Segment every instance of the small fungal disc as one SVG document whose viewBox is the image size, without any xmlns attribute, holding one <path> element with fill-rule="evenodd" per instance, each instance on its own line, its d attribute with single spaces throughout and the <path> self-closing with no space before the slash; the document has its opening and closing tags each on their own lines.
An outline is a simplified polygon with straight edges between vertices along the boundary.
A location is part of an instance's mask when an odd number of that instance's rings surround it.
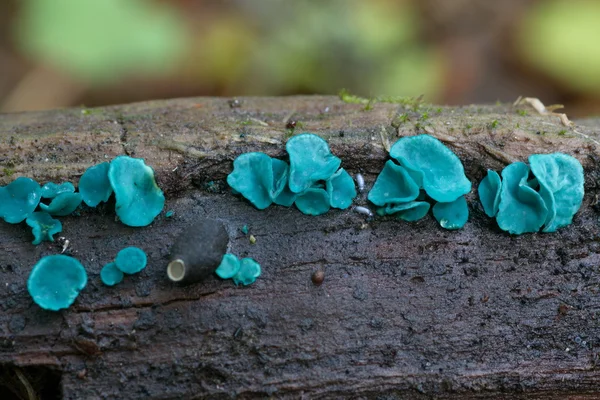
<svg viewBox="0 0 600 400">
<path fill-rule="evenodd" d="M 467 203 L 465 197 L 461 196 L 455 201 L 448 203 L 443 203 L 439 202 L 435 204 L 432 211 L 434 216 L 442 228 L 450 230 L 454 230 L 462 228 L 467 222 L 469 214 Z"/>
<path fill-rule="evenodd" d="M 137 227 L 149 225 L 160 213 L 164 206 L 165 198 L 163 193 L 156 183 L 153 169 L 145 164 L 144 159 L 138 159 L 125 156 L 121 156 L 114 159 L 110 164 L 108 176 L 116 198 L 116 202 L 115 211 L 120 219 L 125 225 Z"/>
<path fill-rule="evenodd" d="M 540 194 L 530 187 L 527 183 L 528 176 L 530 171 L 528 166 L 520 161 L 509 165 L 502 170 L 502 181 L 503 179 L 499 209 L 496 218 L 498 224 L 501 229 L 512 234 L 520 234 L 530 232 L 537 232 L 545 222 L 548 211 Z"/>
<path fill-rule="evenodd" d="M 47 198 L 51 199 L 62 193 L 72 193 L 76 191 L 72 183 L 68 182 L 65 182 L 61 184 L 57 184 L 52 182 L 47 182 L 41 189 L 41 198 Z"/>
<path fill-rule="evenodd" d="M 50 255 L 42 258 L 33 268 L 29 276 L 27 284 L 28 291 L 36 303 L 42 308 L 55 311 L 67 308 L 73 303 L 82 289 L 86 286 L 87 280 L 87 275 L 83 266 L 79 261 L 74 258 L 64 255 Z"/>
<path fill-rule="evenodd" d="M 417 198 L 419 194 L 419 187 L 412 178 L 404 167 L 395 164 L 392 160 L 388 160 L 382 170 L 368 195 L 369 201 L 378 206 L 383 206 L 390 204 L 411 202 Z"/>
<path fill-rule="evenodd" d="M 62 232 L 62 225 L 60 221 L 53 219 L 47 212 L 33 212 L 26 220 L 26 224 L 32 228 L 32 232 L 34 236 L 34 240 L 31 244 L 37 245 L 44 241 L 53 241 L 53 235 Z"/>
<path fill-rule="evenodd" d="M 270 206 L 272 202 L 273 182 L 273 173 L 272 160 L 267 154 L 259 152 L 243 153 L 234 160 L 234 169 L 227 177 L 227 181 L 230 187 L 241 194 L 257 208 L 261 210 Z"/>
<path fill-rule="evenodd" d="M 326 180 L 332 176 L 338 169 L 341 163 L 340 159 L 331 153 L 329 146 L 325 140 L 316 135 L 308 133 L 304 133 L 293 137 L 286 144 L 286 149 L 290 158 L 290 168 L 289 187 L 292 192 L 297 193 L 303 192 L 309 188 L 319 180 Z"/>
<path fill-rule="evenodd" d="M 486 214 L 490 217 L 494 217 L 498 212 L 500 200 L 501 186 L 501 179 L 497 172 L 492 170 L 488 170 L 487 174 L 480 183 L 478 189 L 479 198 Z"/>
<path fill-rule="evenodd" d="M 329 195 L 324 189 L 318 188 L 310 188 L 298 196 L 295 203 L 297 208 L 303 213 L 309 215 L 320 215 L 329 211 L 330 207 Z"/>
<path fill-rule="evenodd" d="M 13 224 L 19 223 L 26 219 L 35 210 L 39 203 L 41 198 L 41 189 L 38 183 L 29 178 L 20 177 L 4 187 L 0 187 L 0 216 L 7 222 Z"/>
<path fill-rule="evenodd" d="M 429 135 L 419 135 L 399 139 L 390 150 L 390 156 L 395 159 L 403 166 L 413 172 L 413 176 L 418 175 L 422 176 L 422 186 L 428 195 L 435 200 L 441 202 L 450 202 L 467 193 L 471 190 L 471 183 L 465 175 L 463 166 L 458 157 L 439 140 Z"/>
<path fill-rule="evenodd" d="M 233 280 L 236 285 L 242 284 L 243 285 L 249 285 L 253 283 L 259 277 L 261 273 L 261 269 L 259 264 L 254 260 L 250 258 L 245 258 L 241 260 L 241 265 L 239 270 L 237 274 L 233 276 Z"/>
<path fill-rule="evenodd" d="M 215 272 L 220 278 L 225 279 L 229 279 L 234 277 L 239 271 L 241 267 L 241 263 L 235 255 L 231 254 L 225 254 L 221 263 Z"/>
<path fill-rule="evenodd" d="M 392 204 L 387 206 L 383 209 L 378 210 L 378 214 L 389 215 L 395 215 L 396 218 L 409 222 L 413 222 L 418 220 L 424 217 L 428 213 L 430 206 L 428 202 L 416 201 L 411 202 L 398 204 Z"/>
<path fill-rule="evenodd" d="M 100 276 L 103 283 L 108 286 L 113 286 L 121 282 L 124 278 L 124 273 L 115 266 L 117 265 L 113 262 L 104 265 L 100 273 Z"/>
<path fill-rule="evenodd" d="M 326 188 L 330 198 L 330 203 L 331 207 L 342 209 L 346 209 L 351 205 L 353 200 L 357 195 L 354 181 L 347 171 L 342 168 L 340 168 L 333 176 L 326 181 Z"/>
<path fill-rule="evenodd" d="M 147 258 L 145 252 L 139 248 L 135 247 L 128 247 L 121 250 L 117 255 L 115 259 L 116 267 L 124 273 L 129 274 L 133 274 L 139 272 L 146 267 L 147 262 Z"/>
<path fill-rule="evenodd" d="M 560 228 L 570 224 L 574 215 L 580 209 L 584 194 L 584 180 L 583 169 L 578 160 L 571 156 L 560 153 L 543 155 L 541 154 L 529 156 L 529 160 L 533 174 L 535 175 L 540 186 L 539 192 L 548 209 L 548 213 L 543 232 L 553 232 Z"/>
<path fill-rule="evenodd" d="M 110 165 L 107 161 L 102 163 L 88 168 L 81 177 L 79 181 L 78 187 L 84 203 L 90 207 L 96 207 L 99 203 L 108 201 L 113 191 L 108 176 Z"/>
<path fill-rule="evenodd" d="M 58 216 L 66 216 L 70 214 L 75 211 L 82 201 L 82 197 L 80 193 L 61 193 L 52 200 L 49 205 L 44 204 L 40 202 L 40 208 L 51 215 Z"/>
</svg>

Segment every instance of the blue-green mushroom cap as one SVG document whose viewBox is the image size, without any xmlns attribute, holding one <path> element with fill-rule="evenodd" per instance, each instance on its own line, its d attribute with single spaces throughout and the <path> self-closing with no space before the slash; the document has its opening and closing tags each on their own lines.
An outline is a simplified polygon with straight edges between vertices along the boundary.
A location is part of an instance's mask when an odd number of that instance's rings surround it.
<svg viewBox="0 0 600 400">
<path fill-rule="evenodd" d="M 8 185 L 0 188 L 0 216 L 7 222 L 13 224 L 19 223 L 26 219 L 35 210 L 39 203 L 41 198 L 41 189 L 39 184 L 35 181 L 29 178 L 23 177 L 19 177 Z"/>
<path fill-rule="evenodd" d="M 308 133 L 304 133 L 293 137 L 286 143 L 286 149 L 289 155 L 290 161 L 290 168 L 289 187 L 292 192 L 296 193 L 300 193 L 311 187 L 320 180 L 326 180 L 332 176 L 338 169 L 341 163 L 340 159 L 331 153 L 329 146 L 325 140 L 316 135 Z"/>
<path fill-rule="evenodd" d="M 418 185 L 422 182 L 422 186 L 428 195 L 435 200 L 441 202 L 450 202 L 467 193 L 471 190 L 471 183 L 465 175 L 463 165 L 457 156 L 437 139 L 428 135 L 419 135 L 399 139 L 390 150 L 390 156 L 398 161 L 402 166 L 411 171 L 411 175 Z"/>
<path fill-rule="evenodd" d="M 78 189 L 82 196 L 83 202 L 90 207 L 96 207 L 101 202 L 107 202 L 113 191 L 108 175 L 110 167 L 110 163 L 104 162 L 88 168 L 83 174 L 79 180 Z"/>
<path fill-rule="evenodd" d="M 236 285 L 242 284 L 243 285 L 249 285 L 253 283 L 259 277 L 261 273 L 261 269 L 260 264 L 251 258 L 243 258 L 240 263 L 240 267 L 236 275 L 233 276 L 233 280 Z"/>
<path fill-rule="evenodd" d="M 66 216 L 70 214 L 75 211 L 82 201 L 82 197 L 80 193 L 70 193 L 62 193 L 53 198 L 48 205 L 40 203 L 40 208 L 51 215 L 56 216 Z"/>
<path fill-rule="evenodd" d="M 47 198 L 51 199 L 62 193 L 71 193 L 75 192 L 75 188 L 71 182 L 66 182 L 58 184 L 51 182 L 47 182 L 41 189 L 41 198 Z"/>
<path fill-rule="evenodd" d="M 412 178 L 404 167 L 395 164 L 392 160 L 388 160 L 381 171 L 368 195 L 368 199 L 374 204 L 380 206 L 384 206 L 388 204 L 405 203 L 415 200 L 419 194 L 419 187 Z"/>
<path fill-rule="evenodd" d="M 225 254 L 223 257 L 221 262 L 215 272 L 220 278 L 225 279 L 229 279 L 234 277 L 239 271 L 241 267 L 240 261 L 235 255 L 231 254 Z"/>
<path fill-rule="evenodd" d="M 346 209 L 351 205 L 353 200 L 357 195 L 354 180 L 342 167 L 335 174 L 326 181 L 326 188 L 328 195 L 329 193 L 331 207 L 342 209 Z"/>
<path fill-rule="evenodd" d="M 277 159 L 271 159 L 272 163 L 273 177 L 273 187 L 270 193 L 270 198 L 275 204 L 290 207 L 294 202 L 298 194 L 292 192 L 289 188 L 288 182 L 289 178 L 289 165 L 284 161 Z"/>
<path fill-rule="evenodd" d="M 326 213 L 330 208 L 330 202 L 328 192 L 321 188 L 311 188 L 298 195 L 295 202 L 296 207 L 303 213 L 309 215 L 320 215 Z"/>
<path fill-rule="evenodd" d="M 121 270 L 117 268 L 116 263 L 112 262 L 103 266 L 100 273 L 100 276 L 103 283 L 108 286 L 113 286 L 121 282 L 124 278 L 124 274 Z"/>
<path fill-rule="evenodd" d="M 145 268 L 147 263 L 147 257 L 145 253 L 142 249 L 135 247 L 128 247 L 119 251 L 115 259 L 115 264 L 117 268 L 126 274 L 133 274 L 139 272 Z"/>
<path fill-rule="evenodd" d="M 53 219 L 47 212 L 35 212 L 27 217 L 26 224 L 32 228 L 32 232 L 34 236 L 34 240 L 31 244 L 37 245 L 44 241 L 53 241 L 53 235 L 62 232 L 62 225 L 60 221 Z"/>
<path fill-rule="evenodd" d="M 110 164 L 108 176 L 116 198 L 116 214 L 125 225 L 136 227 L 145 226 L 149 225 L 160 213 L 164 206 L 165 198 L 163 193 L 156 183 L 153 169 L 145 164 L 144 159 L 138 159 L 125 156 L 119 156 L 113 160 Z"/>
<path fill-rule="evenodd" d="M 442 228 L 450 230 L 454 230 L 462 228 L 467 222 L 469 214 L 467 203 L 465 197 L 462 196 L 452 202 L 444 203 L 439 202 L 434 205 L 432 210 L 434 216 Z"/>
<path fill-rule="evenodd" d="M 584 180 L 583 169 L 579 161 L 570 155 L 560 153 L 530 155 L 529 160 L 531 169 L 540 186 L 539 192 L 548 210 L 543 230 L 545 232 L 553 232 L 560 228 L 570 224 L 574 215 L 580 209 L 584 194 Z"/>
<path fill-rule="evenodd" d="M 33 268 L 29 276 L 27 284 L 28 291 L 36 304 L 45 309 L 55 311 L 67 308 L 73 303 L 82 289 L 86 286 L 87 280 L 87 274 L 82 264 L 74 258 L 64 255 L 50 255 L 42 258 Z"/>
<path fill-rule="evenodd" d="M 496 218 L 498 224 L 501 229 L 512 234 L 520 234 L 530 232 L 537 232 L 545 222 L 548 212 L 544 201 L 538 192 L 531 188 L 527 183 L 530 170 L 528 166 L 520 161 L 509 165 L 502 170 L 502 182 L 501 195 L 498 212 Z"/>
<path fill-rule="evenodd" d="M 257 208 L 261 210 L 267 208 L 272 204 L 273 178 L 273 165 L 271 157 L 264 153 L 258 152 L 243 153 L 235 159 L 233 163 L 234 167 L 233 171 L 227 176 L 227 182 L 234 190 L 238 192 L 253 204 Z"/>
<path fill-rule="evenodd" d="M 413 222 L 421 219 L 427 214 L 430 208 L 430 204 L 428 202 L 420 201 L 413 201 L 409 202 L 396 204 L 389 204 L 384 207 L 377 210 L 377 215 L 394 215 L 398 219 L 409 222 Z"/>
<path fill-rule="evenodd" d="M 494 217 L 498 211 L 500 201 L 501 187 L 501 179 L 498 173 L 492 170 L 488 170 L 486 175 L 480 183 L 478 189 L 479 198 L 486 214 L 490 217 Z"/>
</svg>

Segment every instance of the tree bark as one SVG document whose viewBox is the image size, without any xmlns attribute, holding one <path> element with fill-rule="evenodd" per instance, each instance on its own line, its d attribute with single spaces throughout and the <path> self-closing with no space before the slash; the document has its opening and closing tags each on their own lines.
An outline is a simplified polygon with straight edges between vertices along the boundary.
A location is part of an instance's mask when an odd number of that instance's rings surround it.
<svg viewBox="0 0 600 400">
<path fill-rule="evenodd" d="M 65 399 L 295 398 L 462 399 L 520 398 L 537 399 L 597 399 L 600 371 L 596 366 L 600 336 L 598 317 L 600 310 L 600 230 L 598 224 L 599 120 L 578 121 L 574 127 L 564 127 L 558 117 L 537 115 L 533 109 L 508 105 L 449 108 L 416 103 L 347 104 L 335 97 L 244 98 L 237 104 L 226 99 L 204 98 L 169 100 L 101 108 L 0 115 L 0 180 L 3 185 L 20 175 L 41 181 L 76 181 L 87 167 L 123 154 L 144 158 L 153 167 L 167 198 L 166 210 L 176 211 L 171 219 L 162 214 L 148 228 L 129 228 L 114 220 L 114 203 L 80 211 L 79 215 L 61 218 L 68 252 L 86 265 L 89 282 L 71 309 L 47 313 L 34 304 L 26 290 L 27 275 L 40 257 L 62 252 L 63 241 L 33 246 L 31 232 L 25 224 L 0 224 L 0 309 L 0 391 L 49 393 L 48 384 Z M 275 205 L 262 212 L 229 191 L 224 180 L 236 155 L 258 150 L 284 159 L 286 141 L 292 134 L 310 130 L 325 138 L 350 174 L 363 173 L 368 188 L 354 202 L 367 207 L 366 194 L 386 160 L 388 146 L 400 137 L 424 132 L 437 137 L 459 155 L 475 188 L 468 196 L 471 217 L 462 231 L 444 231 L 430 215 L 415 224 L 382 217 L 370 221 L 350 209 L 313 217 Z M 571 225 L 555 233 L 509 236 L 484 214 L 475 190 L 487 168 L 499 170 L 509 162 L 526 159 L 530 154 L 558 151 L 572 154 L 582 162 L 586 176 L 584 204 Z M 219 218 L 228 226 L 232 254 L 257 259 L 264 272 L 253 286 L 239 287 L 215 277 L 183 288 L 170 283 L 165 274 L 170 248 L 180 232 L 201 217 Z M 98 272 L 125 246 L 139 246 L 148 253 L 149 267 L 114 287 L 102 286 Z M 326 273 L 322 286 L 313 285 L 310 275 L 320 269 Z M 247 224 L 257 243 L 239 230 Z M 296 130 L 285 128 L 293 119 Z"/>
</svg>

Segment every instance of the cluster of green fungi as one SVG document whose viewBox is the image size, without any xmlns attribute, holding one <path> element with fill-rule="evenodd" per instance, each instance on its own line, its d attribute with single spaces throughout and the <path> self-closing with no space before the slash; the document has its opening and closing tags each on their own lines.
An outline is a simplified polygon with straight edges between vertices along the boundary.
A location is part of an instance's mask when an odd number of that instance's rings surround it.
<svg viewBox="0 0 600 400">
<path fill-rule="evenodd" d="M 241 154 L 234 161 L 234 170 L 227 176 L 227 181 L 234 191 L 242 195 L 260 210 L 267 208 L 273 203 L 287 207 L 293 204 L 302 212 L 309 215 L 320 215 L 326 213 L 332 207 L 342 209 L 348 208 L 357 195 L 353 179 L 344 169 L 340 168 L 341 160 L 332 154 L 326 141 L 314 134 L 304 133 L 290 139 L 286 145 L 290 163 L 271 157 L 264 153 L 254 152 Z"/>
<path fill-rule="evenodd" d="M 260 266 L 253 258 L 246 258 L 240 259 L 232 254 L 225 254 L 220 264 L 215 272 L 221 279 L 232 279 L 236 285 L 242 284 L 243 285 L 250 285 L 260 276 L 261 272 Z"/>
<path fill-rule="evenodd" d="M 499 227 L 503 230 L 513 234 L 520 234 L 539 231 L 552 232 L 571 223 L 574 215 L 580 208 L 584 194 L 584 178 L 583 169 L 578 160 L 571 156 L 561 153 L 537 154 L 529 156 L 529 165 L 522 162 L 515 162 L 504 168 L 500 176 L 497 172 L 490 170 L 480 184 L 478 190 L 480 199 L 485 212 L 490 217 L 495 217 Z"/>
</svg>

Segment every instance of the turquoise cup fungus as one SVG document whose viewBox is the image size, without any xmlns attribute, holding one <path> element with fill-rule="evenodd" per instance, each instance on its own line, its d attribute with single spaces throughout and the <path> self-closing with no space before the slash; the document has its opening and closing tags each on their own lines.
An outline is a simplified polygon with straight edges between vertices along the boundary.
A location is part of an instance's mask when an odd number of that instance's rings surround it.
<svg viewBox="0 0 600 400">
<path fill-rule="evenodd" d="M 101 280 L 105 285 L 109 286 L 113 286 L 121 282 L 124 278 L 124 272 L 118 269 L 115 262 L 111 262 L 103 266 L 100 273 Z"/>
<path fill-rule="evenodd" d="M 570 155 L 559 153 L 552 154 L 537 154 L 529 157 L 530 167 L 539 184 L 539 192 L 549 212 L 544 223 L 543 232 L 553 232 L 560 228 L 571 224 L 574 215 L 581 206 L 584 194 L 584 178 L 583 169 L 579 161 Z"/>
<path fill-rule="evenodd" d="M 309 188 L 301 193 L 296 199 L 295 203 L 297 208 L 303 213 L 309 215 L 320 215 L 326 213 L 330 208 L 330 197 L 326 190 L 319 188 Z"/>
<path fill-rule="evenodd" d="M 40 203 L 40 208 L 51 215 L 56 216 L 65 216 L 69 215 L 77 209 L 82 201 L 82 197 L 80 193 L 73 193 L 65 192 L 59 194 L 51 200 L 50 204 L 47 205 L 43 203 Z"/>
<path fill-rule="evenodd" d="M 41 189 L 39 184 L 30 178 L 23 177 L 19 177 L 8 185 L 0 188 L 0 216 L 7 222 L 13 224 L 19 223 L 26 219 L 35 210 L 39 203 L 41 198 Z"/>
<path fill-rule="evenodd" d="M 489 217 L 493 217 L 498 213 L 500 200 L 501 188 L 501 179 L 497 172 L 492 170 L 488 170 L 485 178 L 479 183 L 478 192 L 484 211 Z"/>
<path fill-rule="evenodd" d="M 53 219 L 47 212 L 35 212 L 27 217 L 26 224 L 32 228 L 32 232 L 34 236 L 34 240 L 31 244 L 37 245 L 44 241 L 53 241 L 53 235 L 62 232 L 62 225 L 60 221 Z"/>
<path fill-rule="evenodd" d="M 432 210 L 434 216 L 442 228 L 450 230 L 454 230 L 462 228 L 467 222 L 469 214 L 467 203 L 464 196 L 460 196 L 458 199 L 447 203 L 439 202 L 434 205 Z"/>
<path fill-rule="evenodd" d="M 116 198 L 116 214 L 125 225 L 136 227 L 147 226 L 159 215 L 164 206 L 165 198 L 163 193 L 156 183 L 153 169 L 145 164 L 144 159 L 138 159 L 125 156 L 120 156 L 111 161 L 108 174 L 108 177 Z"/>
<path fill-rule="evenodd" d="M 528 178 L 530 169 L 525 163 L 519 162 L 508 165 L 502 172 L 502 185 L 498 212 L 496 218 L 499 227 L 509 233 L 518 235 L 530 232 L 537 232 L 544 224 L 548 211 L 543 199 L 540 194 L 528 185 Z"/>
<path fill-rule="evenodd" d="M 357 195 L 356 189 L 353 178 L 351 177 L 349 173 L 342 168 L 341 168 L 331 176 L 326 182 L 326 189 L 329 196 L 329 200 L 331 207 L 342 209 L 346 209 L 351 205 L 353 200 Z"/>
<path fill-rule="evenodd" d="M 246 286 L 254 283 L 261 273 L 261 269 L 260 264 L 251 258 L 245 258 L 240 261 L 240 267 L 236 275 L 234 275 L 232 279 L 236 285 L 242 284 L 242 285 Z"/>
<path fill-rule="evenodd" d="M 353 179 L 343 168 L 337 169 L 342 161 L 332 154 L 326 141 L 313 134 L 304 133 L 289 140 L 286 147 L 290 155 L 290 165 L 284 161 L 272 158 L 265 153 L 255 152 L 241 154 L 233 161 L 234 168 L 226 180 L 234 193 L 242 195 L 260 210 L 265 209 L 273 203 L 287 207 L 293 204 L 302 212 L 309 215 L 320 215 L 326 212 L 332 207 L 342 209 L 348 208 L 357 194 Z"/>
<path fill-rule="evenodd" d="M 82 196 L 83 202 L 90 207 L 96 207 L 99 203 L 108 201 L 113 191 L 108 175 L 110 163 L 104 162 L 90 167 L 84 172 L 79 181 L 78 188 Z"/>
<path fill-rule="evenodd" d="M 64 255 L 50 255 L 42 258 L 33 268 L 29 276 L 27 283 L 28 291 L 35 303 L 39 305 L 43 309 L 55 311 L 68 308 L 75 300 L 82 289 L 86 286 L 87 280 L 87 274 L 82 264 L 74 258 Z"/>
<path fill-rule="evenodd" d="M 329 146 L 325 140 L 316 135 L 308 133 L 304 133 L 293 137 L 286 143 L 286 149 L 290 158 L 290 168 L 289 187 L 292 192 L 296 193 L 300 193 L 308 189 L 320 180 L 327 180 L 337 171 L 341 164 L 341 160 L 331 153 Z"/>
<path fill-rule="evenodd" d="M 503 169 L 501 180 L 496 172 L 490 170 L 479 186 L 478 191 L 483 208 L 488 216 L 495 217 L 500 228 L 512 234 L 538 232 L 541 228 L 543 232 L 552 232 L 571 223 L 574 216 L 581 206 L 584 194 L 584 176 L 583 169 L 578 160 L 571 156 L 561 153 L 552 154 L 534 154 L 529 157 L 530 166 L 521 162 L 513 163 Z"/>
<path fill-rule="evenodd" d="M 128 247 L 119 251 L 115 259 L 115 264 L 117 268 L 121 271 L 126 274 L 134 274 L 139 272 L 145 268 L 147 263 L 147 258 L 145 252 L 139 248 L 135 247 Z"/>
<path fill-rule="evenodd" d="M 387 161 L 368 195 L 369 201 L 380 207 L 377 211 L 378 215 L 393 215 L 399 219 L 411 222 L 419 220 L 427 214 L 431 206 L 424 193 L 437 202 L 433 208 L 433 215 L 444 229 L 457 229 L 463 227 L 468 218 L 468 208 L 464 196 L 471 191 L 471 183 L 464 174 L 464 168 L 456 155 L 438 140 L 428 135 L 419 135 L 400 139 L 390 148 L 390 155 L 393 160 Z"/>
<path fill-rule="evenodd" d="M 76 191 L 73 184 L 69 182 L 65 182 L 60 184 L 58 184 L 51 182 L 47 182 L 41 189 L 41 197 L 44 198 L 52 199 L 62 193 L 72 193 Z"/>
<path fill-rule="evenodd" d="M 400 139 L 390 148 L 390 156 L 397 161 L 410 172 L 415 182 L 422 187 L 431 198 L 439 202 L 451 202 L 471 191 L 471 183 L 464 174 L 464 168 L 458 157 L 439 140 L 429 135 L 419 135 Z"/>
<path fill-rule="evenodd" d="M 410 202 L 416 199 L 419 195 L 419 187 L 414 181 L 405 168 L 396 164 L 389 159 L 385 164 L 383 169 L 377 178 L 368 196 L 369 201 L 378 206 L 385 206 L 389 204 L 393 204 Z"/>
<path fill-rule="evenodd" d="M 224 279 L 228 279 L 232 278 L 239 272 L 241 265 L 240 261 L 235 255 L 231 254 L 225 254 L 220 264 L 215 272 L 220 278 Z"/>
</svg>

